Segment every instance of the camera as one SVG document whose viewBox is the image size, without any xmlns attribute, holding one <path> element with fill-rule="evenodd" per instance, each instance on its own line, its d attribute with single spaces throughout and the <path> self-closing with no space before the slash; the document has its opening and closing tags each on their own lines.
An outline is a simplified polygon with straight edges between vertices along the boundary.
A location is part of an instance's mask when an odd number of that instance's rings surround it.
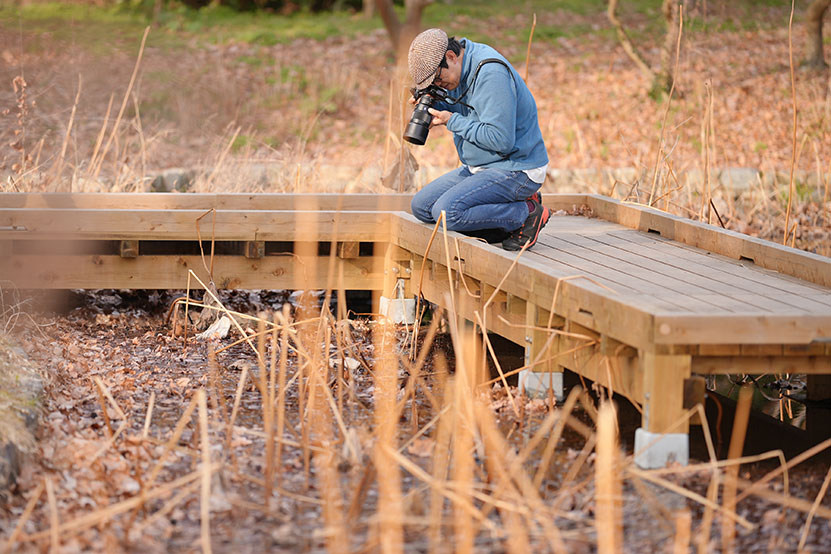
<svg viewBox="0 0 831 554">
<path fill-rule="evenodd" d="M 432 85 L 420 91 L 412 91 L 417 103 L 410 120 L 402 137 L 407 141 L 416 145 L 424 145 L 428 136 L 429 130 L 433 117 L 428 110 L 433 105 L 436 100 L 442 101 L 447 99 L 448 91 L 435 85 Z"/>
</svg>

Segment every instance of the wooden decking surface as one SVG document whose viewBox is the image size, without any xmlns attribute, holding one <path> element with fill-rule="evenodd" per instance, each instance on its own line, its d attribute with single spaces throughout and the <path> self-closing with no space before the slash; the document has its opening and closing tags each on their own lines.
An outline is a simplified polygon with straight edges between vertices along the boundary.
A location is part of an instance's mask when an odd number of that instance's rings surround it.
<svg viewBox="0 0 831 554">
<path fill-rule="evenodd" d="M 553 276 L 584 275 L 611 289 L 627 303 L 635 304 L 656 315 L 705 314 L 715 319 L 725 315 L 740 315 L 749 317 L 824 315 L 831 313 L 831 289 L 757 266 L 753 263 L 734 260 L 652 234 L 634 230 L 612 222 L 579 216 L 552 216 L 530 254 L 545 261 Z"/>
</svg>

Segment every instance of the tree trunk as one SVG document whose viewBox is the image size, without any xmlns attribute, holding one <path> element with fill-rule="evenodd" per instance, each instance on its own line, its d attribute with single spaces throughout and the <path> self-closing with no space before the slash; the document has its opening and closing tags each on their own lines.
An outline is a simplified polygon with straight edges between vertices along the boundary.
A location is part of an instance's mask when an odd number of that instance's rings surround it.
<svg viewBox="0 0 831 554">
<path fill-rule="evenodd" d="M 679 8 L 675 0 L 663 0 L 662 11 L 666 26 L 666 32 L 663 47 L 661 51 L 661 66 L 659 72 L 655 76 L 653 83 L 653 92 L 669 92 L 672 86 L 674 78 L 673 72 L 674 62 L 674 54 L 678 36 L 678 30 L 677 25 Z"/>
<path fill-rule="evenodd" d="M 808 40 L 808 54 L 804 63 L 808 66 L 819 69 L 828 67 L 824 59 L 823 44 L 823 18 L 828 9 L 831 4 L 831 0 L 813 0 L 807 10 L 805 28 Z"/>
<path fill-rule="evenodd" d="M 392 0 L 375 0 L 375 5 L 387 31 L 396 56 L 396 60 L 400 63 L 406 58 L 410 42 L 417 35 L 421 28 L 421 21 L 423 10 L 434 0 L 405 0 L 405 18 L 403 22 L 399 20 L 394 10 Z"/>
<path fill-rule="evenodd" d="M 375 0 L 363 0 L 362 4 L 362 8 L 363 16 L 367 19 L 373 18 L 375 11 Z"/>
</svg>

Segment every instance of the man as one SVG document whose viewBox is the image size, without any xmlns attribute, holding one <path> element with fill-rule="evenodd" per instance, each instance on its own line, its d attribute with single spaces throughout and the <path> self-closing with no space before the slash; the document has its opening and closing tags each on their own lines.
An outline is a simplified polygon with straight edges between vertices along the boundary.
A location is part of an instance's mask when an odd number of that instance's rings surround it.
<svg viewBox="0 0 831 554">
<path fill-rule="evenodd" d="M 419 92 L 434 84 L 449 91 L 447 101 L 435 103 L 428 111 L 433 117 L 430 127 L 444 125 L 451 131 L 462 166 L 434 180 L 416 194 L 411 205 L 413 214 L 421 221 L 434 224 L 444 210 L 448 229 L 471 235 L 491 234 L 488 230 L 501 230 L 502 247 L 507 250 L 520 250 L 526 243 L 532 247 L 550 216 L 549 210 L 542 206 L 538 192 L 545 178 L 548 158 L 538 122 L 536 104 L 524 81 L 506 59 L 490 46 L 463 38 L 458 41 L 440 29 L 428 29 L 417 36 L 411 44 L 408 57 L 409 71 Z"/>
</svg>

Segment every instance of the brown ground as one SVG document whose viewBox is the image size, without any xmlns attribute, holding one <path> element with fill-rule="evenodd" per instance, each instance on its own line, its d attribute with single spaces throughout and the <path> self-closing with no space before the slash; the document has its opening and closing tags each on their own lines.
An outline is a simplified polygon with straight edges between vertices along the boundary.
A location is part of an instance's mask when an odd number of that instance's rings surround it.
<svg viewBox="0 0 831 554">
<path fill-rule="evenodd" d="M 246 345 L 233 347 L 210 361 L 207 342 L 191 339 L 187 350 L 165 321 L 170 294 L 105 291 L 74 296 L 75 308 L 62 314 L 39 313 L 36 320 L 47 326 L 17 325 L 15 335 L 34 361 L 47 370 L 52 380 L 46 391 L 38 445 L 7 500 L 0 504 L 0 544 L 6 540 L 45 478 L 54 486 L 57 523 L 73 526 L 58 536 L 58 551 L 186 552 L 200 549 L 200 480 L 146 501 L 142 510 L 115 513 L 119 505 L 152 488 L 148 478 L 156 462 L 164 459 L 156 486 L 187 476 L 200 467 L 200 430 L 198 413 L 189 418 L 174 452 L 162 458 L 177 423 L 199 389 L 208 391 L 209 440 L 213 462 L 223 464 L 211 484 L 211 542 L 215 552 L 324 551 L 327 522 L 319 504 L 326 497 L 325 472 L 313 451 L 307 459 L 300 445 L 309 431 L 312 445 L 320 445 L 307 417 L 301 423 L 297 381 L 287 387 L 287 440 L 274 471 L 280 482 L 263 508 L 265 472 L 262 404 L 256 358 Z M 348 327 L 352 347 L 332 357 L 355 360 L 343 390 L 333 380 L 330 387 L 347 431 L 346 440 L 332 421 L 340 511 L 347 514 L 350 551 L 377 550 L 378 485 L 372 463 L 378 383 L 373 377 L 381 363 L 367 323 L 354 320 Z M 595 455 L 590 448 L 581 456 L 587 440 L 569 427 L 555 448 L 550 470 L 538 489 L 546 505 L 558 504 L 561 516 L 554 519 L 569 552 L 592 552 L 596 540 Z M 629 475 L 622 492 L 626 552 L 668 551 L 676 536 L 675 517 L 688 509 L 693 517 L 693 542 L 702 535 L 703 506 Z M 739 504 L 737 511 L 753 528 L 737 527 L 736 552 L 794 552 L 805 527 L 805 510 L 783 509 L 781 503 L 752 497 Z M 404 408 L 396 432 L 409 460 L 435 473 L 437 438 L 435 427 L 410 442 L 417 429 L 428 425 L 436 411 L 427 390 L 439 396 L 443 380 L 430 355 L 413 400 Z M 549 413 L 549 400 L 522 400 L 519 418 L 513 413 L 503 388 L 492 387 L 486 401 L 513 449 L 522 450 Z M 401 471 L 406 551 L 421 552 L 428 549 L 429 486 Z M 44 492 L 18 538 L 17 552 L 40 551 L 50 546 L 50 503 Z M 828 462 L 812 460 L 789 472 L 789 495 L 810 504 L 821 489 Z M 251 292 L 227 296 L 228 307 L 244 311 L 279 310 L 288 293 Z M 806 551 L 826 553 L 831 535 L 827 512 L 814 518 L 806 537 Z M 705 497 L 711 474 L 707 471 L 667 477 L 690 491 Z M 474 475 L 485 493 L 497 475 L 485 462 L 495 454 L 485 449 L 485 458 L 473 453 Z M 507 540 L 481 529 L 476 536 L 477 552 L 502 552 Z M 775 462 L 743 465 L 740 477 L 754 482 L 779 465 Z M 447 525 L 442 541 L 444 551 L 452 551 L 458 539 L 448 503 L 442 516 Z M 227 428 L 238 385 L 245 367 L 249 373 L 231 434 Z M 721 552 L 721 518 L 716 516 L 706 551 Z M 100 378 L 124 416 L 109 404 L 106 421 L 96 378 Z M 624 452 L 631 455 L 630 415 L 621 415 Z M 551 551 L 539 527 L 530 535 L 534 551 Z M 513 529 L 503 513 L 492 511 L 488 517 L 496 529 Z M 531 456 L 524 470 L 535 476 L 545 441 Z M 406 399 L 408 373 L 401 368 L 395 390 Z M 591 415 L 580 406 L 574 411 L 580 421 L 592 427 Z M 297 372 L 297 356 L 288 355 L 288 377 Z M 439 349 L 451 355 L 448 336 L 439 335 Z M 118 429 L 125 426 L 114 444 L 109 441 L 108 426 Z M 143 432 L 152 394 L 154 405 L 146 436 Z M 768 490 L 783 492 L 782 479 L 777 477 Z M 406 331 L 398 328 L 395 341 L 405 341 Z M 831 510 L 831 499 L 825 498 L 821 504 Z M 230 337 L 215 346 L 229 345 Z M 693 450 L 704 451 L 699 441 Z"/>
<path fill-rule="evenodd" d="M 13 29 L 5 21 L 0 29 L 0 109 L 10 109 L 0 120 L 0 158 L 6 165 L 2 190 L 67 190 L 73 174 L 72 190 L 144 189 L 143 177 L 163 168 L 224 165 L 236 169 L 274 162 L 295 169 L 270 183 L 220 179 L 209 185 L 215 190 L 314 190 L 311 168 L 346 167 L 355 172 L 389 166 L 387 150 L 390 61 L 383 32 L 360 38 L 305 41 L 270 47 L 233 44 L 205 47 L 194 43 L 173 53 L 150 38 L 135 91 L 141 119 L 130 102 L 96 183 L 91 181 L 90 159 L 112 94 L 110 125 L 114 122 L 135 61 L 140 36 L 115 37 L 106 53 L 85 50 L 82 41 Z M 247 361 L 257 373 L 251 352 L 238 346 L 219 356 L 213 373 L 203 344 L 184 349 L 162 320 L 168 297 L 141 297 L 134 305 L 109 293 L 87 296 L 80 308 L 62 315 L 39 315 L 42 331 L 20 324 L 15 337 L 55 379 L 46 396 L 38 456 L 24 469 L 18 488 L 0 510 L 0 541 L 5 540 L 43 477 L 53 480 L 59 522 L 68 522 L 135 496 L 196 389 L 218 376 L 218 397 L 231 406 L 242 367 Z M 792 154 L 786 15 L 779 9 L 758 7 L 762 29 L 685 34 L 680 75 L 665 127 L 664 142 L 674 172 L 703 168 L 702 129 L 707 86 L 713 91 L 712 167 L 749 166 L 788 173 Z M 530 77 L 553 167 L 653 167 L 666 103 L 655 104 L 645 96 L 648 84 L 613 41 L 600 37 L 559 39 L 555 45 L 534 44 Z M 243 429 L 262 429 L 259 392 L 251 384 L 244 391 L 236 430 L 226 436 L 221 407 L 210 408 L 213 458 L 227 461 L 220 493 L 214 481 L 212 525 L 214 551 L 322 550 L 325 538 L 319 505 L 307 498 L 320 498 L 314 465 L 307 488 L 303 450 L 287 445 L 279 469 L 292 496 L 274 493 L 270 510 L 261 509 L 262 486 L 241 476 L 263 478 L 263 439 Z M 147 519 L 174 496 L 150 502 L 137 515 L 103 516 L 93 529 L 61 535 L 63 551 L 188 551 L 199 547 L 200 509 L 198 485 L 154 522 Z M 797 71 L 799 169 L 829 174 L 831 135 L 828 75 Z M 674 535 L 673 515 L 656 506 L 691 508 L 696 537 L 702 508 L 662 491 L 654 506 L 629 484 L 625 490 L 627 548 L 632 552 L 668 550 Z M 738 510 L 759 528 L 740 532 L 737 552 L 795 552 L 805 520 L 805 514 L 753 499 Z M 360 456 L 342 450 L 341 482 L 348 506 L 366 468 L 373 381 L 363 365 L 353 374 L 354 399 L 345 415 L 364 451 Z M 782 197 L 771 188 L 733 206 L 729 194 L 723 199 L 728 227 L 780 241 L 784 222 Z M 593 480 L 587 479 L 585 488 L 567 495 L 567 516 L 557 522 L 570 531 L 568 547 L 577 552 L 593 546 Z M 819 202 L 797 202 L 797 246 L 819 251 L 830 244 L 828 215 Z M 157 481 L 165 483 L 197 468 L 198 426 L 193 419 Z M 511 60 L 524 60 L 525 45 L 508 32 L 528 25 L 526 15 L 486 23 Z M 456 163 L 447 133 L 433 132 L 426 148 L 414 150 L 423 167 L 446 167 Z M 100 376 L 127 419 L 108 409 L 113 429 L 127 422 L 117 443 L 92 460 L 109 436 L 96 386 L 88 376 Z M 792 493 L 812 503 L 828 466 L 814 463 L 792 475 Z M 48 532 L 39 541 L 25 542 L 24 551 L 46 550 L 49 545 L 50 507 L 44 492 L 24 532 Z M 351 523 L 353 547 L 365 546 L 377 504 L 372 487 Z M 829 520 L 817 517 L 810 528 L 806 545 L 814 552 L 830 551 Z M 405 475 L 407 514 L 423 515 L 429 492 Z M 545 402 L 526 402 L 522 432 L 513 435 L 519 445 L 546 415 Z M 83 82 L 64 161 L 58 163 L 66 180 L 50 180 L 70 119 L 80 74 Z M 562 468 L 575 462 L 584 440 L 572 432 L 558 449 Z M 9 146 L 23 129 L 24 147 L 38 171 L 13 171 L 21 152 Z M 238 299 L 238 305 L 252 311 L 278 307 L 283 297 Z M 25 75 L 28 110 L 21 122 L 12 78 Z M 407 530 L 411 550 L 426 550 L 423 527 L 413 523 Z M 372 364 L 366 326 L 359 323 L 352 333 Z M 706 476 L 699 474 L 676 481 L 705 495 Z M 547 500 L 564 495 L 556 474 L 543 487 Z M 428 440 L 407 451 L 412 459 L 428 464 Z M 156 395 L 149 437 L 141 437 L 150 394 Z M 500 552 L 505 544 L 482 533 L 480 549 Z M 421 425 L 429 419 L 430 403 L 421 393 L 416 400 L 423 409 Z M 248 143 L 224 153 L 238 129 Z M 678 193 L 680 204 L 698 206 L 692 190 Z M 771 467 L 749 466 L 745 478 L 756 479 Z M 247 56 L 274 60 L 275 64 L 258 66 L 242 61 Z M 580 18 L 577 23 L 606 26 L 604 16 Z M 516 423 L 508 409 L 498 411 L 507 430 Z M 719 551 L 720 520 L 716 518 L 711 551 Z M 609 192 L 608 182 L 589 185 L 591 192 Z M 805 189 L 823 196 L 822 179 Z M 540 25 L 563 16 L 540 13 Z M 646 44 L 645 56 L 656 61 L 657 51 Z M 495 408 L 503 404 L 500 391 L 493 391 Z M 795 36 L 795 52 L 804 51 L 802 38 Z M 592 477 L 591 460 L 579 474 Z M 412 430 L 412 421 L 405 418 L 401 429 Z M 231 449 L 219 447 L 230 437 Z"/>
</svg>

